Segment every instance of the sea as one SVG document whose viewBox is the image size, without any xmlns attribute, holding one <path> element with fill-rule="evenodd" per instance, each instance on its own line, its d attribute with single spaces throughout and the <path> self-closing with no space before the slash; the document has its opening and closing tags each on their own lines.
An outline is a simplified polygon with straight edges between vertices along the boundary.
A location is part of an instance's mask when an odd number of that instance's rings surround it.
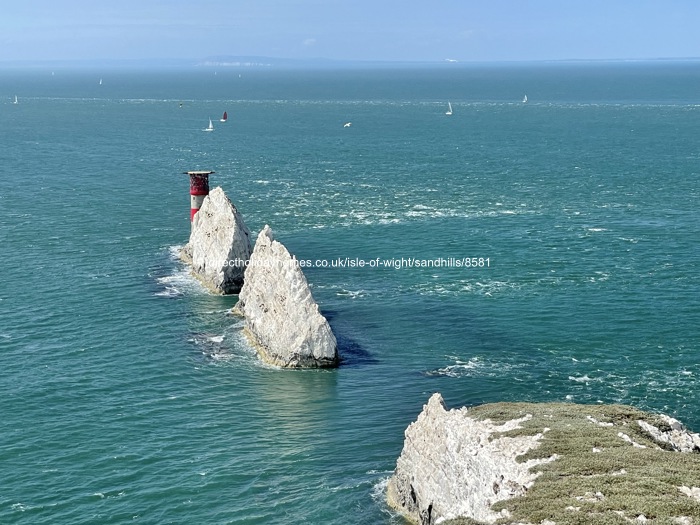
<svg viewBox="0 0 700 525">
<path fill-rule="evenodd" d="M 697 432 L 700 428 L 700 61 L 497 63 L 344 68 L 134 68 L 6 67 L 0 70 L 0 228 L 0 523 L 24 525 L 137 524 L 256 524 L 399 525 L 404 521 L 385 504 L 385 488 L 403 446 L 404 432 L 434 392 L 440 392 L 449 408 L 504 401 L 624 404 L 675 417 Z M 337 337 L 342 364 L 335 370 L 282 370 L 263 364 L 242 335 L 242 319 L 229 314 L 238 297 L 207 294 L 176 256 L 190 235 L 188 170 L 211 170 L 210 187 L 221 186 L 242 214 L 254 238 L 266 224 L 301 262 L 314 296 Z M 211 117 L 215 131 L 202 132 Z"/>
</svg>

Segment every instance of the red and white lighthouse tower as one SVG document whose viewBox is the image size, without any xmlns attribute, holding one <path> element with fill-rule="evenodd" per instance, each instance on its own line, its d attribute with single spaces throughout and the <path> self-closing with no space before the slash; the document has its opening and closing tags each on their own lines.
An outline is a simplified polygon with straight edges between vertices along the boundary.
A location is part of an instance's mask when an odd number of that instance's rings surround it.
<svg viewBox="0 0 700 525">
<path fill-rule="evenodd" d="M 190 181 L 191 211 L 190 220 L 192 221 L 195 215 L 200 209 L 204 199 L 209 193 L 209 175 L 215 173 L 214 171 L 189 171 L 184 173 L 190 176 Z"/>
</svg>

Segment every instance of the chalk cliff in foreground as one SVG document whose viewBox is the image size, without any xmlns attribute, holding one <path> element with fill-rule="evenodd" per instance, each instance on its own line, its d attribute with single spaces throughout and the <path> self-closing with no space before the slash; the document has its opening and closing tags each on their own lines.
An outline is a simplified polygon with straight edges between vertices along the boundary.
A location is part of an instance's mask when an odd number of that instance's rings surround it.
<svg viewBox="0 0 700 525">
<path fill-rule="evenodd" d="M 205 286 L 215 293 L 228 294 L 237 294 L 242 287 L 245 269 L 245 261 L 249 260 L 251 253 L 250 235 L 241 215 L 222 189 L 217 186 L 204 199 L 201 207 L 194 217 L 189 242 L 183 249 L 180 255 L 183 260 L 191 265 L 193 273 Z"/>
<path fill-rule="evenodd" d="M 422 525 L 445 524 L 529 524 L 552 525 L 591 523 L 643 523 L 649 520 L 687 525 L 700 522 L 700 435 L 688 431 L 676 420 L 667 416 L 650 414 L 622 405 L 578 405 L 566 403 L 499 403 L 469 408 L 446 410 L 440 394 L 433 394 L 416 421 L 406 429 L 404 447 L 387 487 L 387 502 L 412 521 Z"/>
<path fill-rule="evenodd" d="M 339 364 L 336 339 L 326 319 L 320 312 L 301 269 L 284 245 L 274 239 L 271 229 L 266 225 L 258 237 L 245 274 L 244 284 L 239 296 L 239 300 L 233 311 L 245 317 L 245 332 L 255 345 L 262 359 L 267 362 L 282 367 L 333 367 Z"/>
</svg>

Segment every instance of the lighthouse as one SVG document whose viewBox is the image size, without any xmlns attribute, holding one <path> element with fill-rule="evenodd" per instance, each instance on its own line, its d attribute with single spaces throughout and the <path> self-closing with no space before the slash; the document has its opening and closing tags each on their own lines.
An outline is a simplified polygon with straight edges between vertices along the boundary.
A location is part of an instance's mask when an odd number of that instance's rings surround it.
<svg viewBox="0 0 700 525">
<path fill-rule="evenodd" d="M 190 181 L 191 211 L 190 220 L 192 221 L 195 215 L 200 209 L 204 199 L 209 193 L 209 175 L 216 173 L 213 171 L 189 171 L 184 173 L 190 176 Z"/>
</svg>

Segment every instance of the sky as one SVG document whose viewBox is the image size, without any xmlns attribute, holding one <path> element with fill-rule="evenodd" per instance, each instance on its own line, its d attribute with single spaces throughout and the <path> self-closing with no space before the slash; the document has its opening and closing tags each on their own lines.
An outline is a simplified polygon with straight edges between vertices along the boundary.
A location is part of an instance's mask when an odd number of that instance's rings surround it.
<svg viewBox="0 0 700 525">
<path fill-rule="evenodd" d="M 213 56 L 260 56 L 281 58 L 386 61 L 501 61 L 674 58 L 700 57 L 700 0 L 276 0 L 23 0 L 4 3 L 0 17 L 0 61 L 202 59 Z"/>
</svg>

